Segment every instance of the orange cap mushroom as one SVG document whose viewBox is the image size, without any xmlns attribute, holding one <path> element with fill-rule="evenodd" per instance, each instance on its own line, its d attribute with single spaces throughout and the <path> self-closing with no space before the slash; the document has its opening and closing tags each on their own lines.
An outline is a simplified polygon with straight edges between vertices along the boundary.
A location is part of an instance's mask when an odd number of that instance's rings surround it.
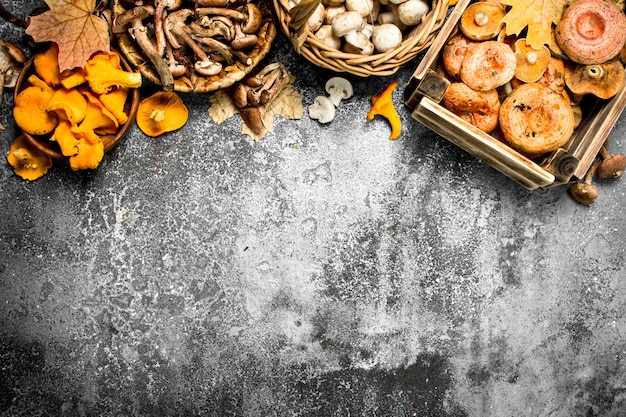
<svg viewBox="0 0 626 417">
<path fill-rule="evenodd" d="M 7 161 L 13 168 L 15 173 L 23 179 L 30 181 L 36 180 L 46 174 L 52 165 L 52 158 L 48 155 L 30 146 L 24 135 L 21 135 L 14 140 L 10 147 L 7 157 Z"/>
<path fill-rule="evenodd" d="M 59 51 L 58 45 L 56 43 L 52 43 L 48 49 L 36 53 L 33 58 L 33 63 L 36 73 L 49 85 L 55 87 L 60 84 L 61 75 L 59 69 L 58 55 Z"/>
<path fill-rule="evenodd" d="M 517 59 L 517 63 L 515 71 L 515 77 L 521 81 L 527 83 L 535 82 L 540 79 L 546 69 L 547 69 L 551 54 L 548 48 L 544 46 L 537 50 L 526 43 L 526 39 L 522 38 L 516 41 L 513 47 L 514 52 Z"/>
<path fill-rule="evenodd" d="M 504 100 L 499 111 L 499 124 L 505 139 L 512 147 L 525 154 L 538 155 L 553 151 L 562 146 L 568 141 L 573 132 L 575 120 L 572 109 L 568 101 L 562 95 L 539 83 L 527 83 L 515 88 Z"/>
<path fill-rule="evenodd" d="M 498 117 L 500 106 L 499 96 L 497 90 L 491 90 L 486 92 L 473 90 L 464 83 L 458 82 L 449 85 L 442 99 L 442 103 L 443 107 L 486 133 L 492 132 L 498 125 Z"/>
<path fill-rule="evenodd" d="M 87 110 L 87 101 L 79 91 L 75 89 L 69 89 L 61 88 L 56 90 L 55 90 L 47 104 L 46 109 L 48 111 L 56 111 L 61 113 L 61 116 L 67 118 L 73 125 L 80 123 L 85 117 Z"/>
<path fill-rule="evenodd" d="M 602 99 L 607 99 L 612 97 L 618 93 L 624 84 L 625 76 L 624 66 L 619 59 L 613 61 L 601 64 L 585 65 L 576 64 L 570 62 L 565 69 L 565 83 L 572 93 L 580 95 L 588 94 L 592 94 Z"/>
<path fill-rule="evenodd" d="M 87 62 L 85 66 L 86 76 L 89 86 L 94 93 L 99 94 L 104 94 L 117 87 L 134 88 L 139 88 L 142 83 L 142 77 L 140 72 L 132 72 L 122 69 L 119 55 L 113 51 L 111 52 L 99 52 L 93 55 Z"/>
<path fill-rule="evenodd" d="M 174 92 L 159 91 L 141 101 L 139 105 L 136 120 L 137 125 L 142 132 L 151 137 L 156 137 L 168 132 L 176 130 L 180 128 L 186 124 L 188 117 L 188 110 L 179 95 Z"/>
<path fill-rule="evenodd" d="M 489 3 L 483 1 L 479 1 L 468 6 L 463 13 L 460 20 L 459 25 L 461 32 L 469 39 L 477 41 L 482 41 L 492 39 L 497 37 L 504 25 L 502 21 L 505 15 L 505 10 L 497 5 Z"/>
<path fill-rule="evenodd" d="M 565 10 L 561 20 L 557 26 L 555 36 L 560 47 L 571 60 L 584 65 L 603 63 L 617 56 L 626 41 L 626 17 L 620 7 L 609 0 L 574 0 Z"/>
<path fill-rule="evenodd" d="M 509 45 L 496 41 L 485 41 L 479 43 L 468 51 L 462 62 L 460 73 L 461 80 L 471 88 L 475 90 L 484 91 L 488 91 L 494 89 L 507 83 L 514 77 L 517 61 L 515 54 Z"/>
<path fill-rule="evenodd" d="M 37 86 L 29 86 L 17 94 L 14 100 L 13 116 L 16 123 L 23 131 L 32 135 L 43 135 L 52 132 L 56 125 L 58 119 L 56 113 L 46 110 L 47 105 L 52 96 L 49 90 L 43 89 Z"/>
<path fill-rule="evenodd" d="M 448 76 L 455 80 L 460 80 L 460 70 L 463 60 L 470 49 L 478 43 L 470 40 L 461 34 L 456 34 L 449 39 L 444 46 L 442 53 L 442 62 L 444 70 Z"/>
</svg>

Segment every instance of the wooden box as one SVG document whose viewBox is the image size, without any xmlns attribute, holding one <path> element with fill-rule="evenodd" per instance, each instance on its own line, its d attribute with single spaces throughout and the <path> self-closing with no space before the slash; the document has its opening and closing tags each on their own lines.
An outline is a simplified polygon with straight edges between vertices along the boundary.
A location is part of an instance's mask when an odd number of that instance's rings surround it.
<svg viewBox="0 0 626 417">
<path fill-rule="evenodd" d="M 452 10 L 433 43 L 422 59 L 407 85 L 405 93 L 406 104 L 412 112 L 412 117 L 443 137 L 481 160 L 528 189 L 544 188 L 564 184 L 583 178 L 603 145 L 607 140 L 610 132 L 626 105 L 626 90 L 624 86 L 617 95 L 608 100 L 592 99 L 582 101 L 583 120 L 575 130 L 567 144 L 555 151 L 532 160 L 521 154 L 503 142 L 469 124 L 446 109 L 439 104 L 450 82 L 434 70 L 439 62 L 441 52 L 448 39 L 457 29 L 457 24 L 471 0 L 460 0 Z"/>
</svg>

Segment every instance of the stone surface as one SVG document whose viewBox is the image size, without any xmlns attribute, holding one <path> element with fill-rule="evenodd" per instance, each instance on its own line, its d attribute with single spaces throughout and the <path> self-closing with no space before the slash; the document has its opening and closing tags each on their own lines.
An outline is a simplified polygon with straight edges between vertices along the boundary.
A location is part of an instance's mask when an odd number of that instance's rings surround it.
<svg viewBox="0 0 626 417">
<path fill-rule="evenodd" d="M 343 102 L 333 123 L 323 126 L 305 116 L 296 122 L 275 117 L 275 131 L 258 143 L 243 135 L 238 117 L 217 125 L 208 118 L 208 94 L 182 96 L 190 111 L 190 121 L 179 131 L 151 140 L 134 127 L 124 141 L 106 155 L 98 171 L 74 172 L 58 161 L 46 177 L 31 183 L 18 179 L 6 162 L 0 164 L 0 416 L 416 416 L 461 417 L 547 416 L 557 417 L 626 415 L 626 318 L 625 222 L 621 217 L 626 200 L 624 180 L 598 183 L 600 198 L 591 208 L 574 203 L 563 186 L 530 192 L 421 126 L 402 104 L 402 87 L 394 95 L 405 130 L 398 141 L 388 141 L 389 128 L 384 119 L 365 120 L 370 98 L 394 79 L 405 86 L 417 61 L 391 77 L 368 79 L 352 78 L 356 97 Z M 280 34 L 266 62 L 281 60 L 297 78 L 294 86 L 308 106 L 331 74 L 301 59 Z M 5 91 L 1 111 L 0 149 L 4 156 L 16 133 L 11 118 L 11 92 Z M 623 116 L 613 130 L 611 150 L 624 152 L 626 127 Z M 21 42 L 21 33 L 3 22 L 0 37 Z M 44 2 L 8 2 L 4 7 L 24 12 Z"/>
</svg>

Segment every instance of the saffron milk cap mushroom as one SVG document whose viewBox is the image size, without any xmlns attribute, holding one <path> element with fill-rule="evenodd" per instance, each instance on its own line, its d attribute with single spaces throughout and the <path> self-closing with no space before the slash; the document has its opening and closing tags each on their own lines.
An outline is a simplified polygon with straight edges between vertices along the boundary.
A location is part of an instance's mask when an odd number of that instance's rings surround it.
<svg viewBox="0 0 626 417">
<path fill-rule="evenodd" d="M 626 16 L 623 10 L 610 0 L 575 0 L 569 4 L 556 28 L 555 37 L 562 50 L 572 61 L 582 64 L 592 64 L 603 63 L 617 56 L 626 41 Z"/>
<path fill-rule="evenodd" d="M 527 83 L 534 82 L 539 80 L 548 67 L 551 55 L 550 50 L 545 46 L 543 46 L 539 49 L 535 49 L 526 43 L 526 39 L 520 38 L 514 43 L 513 47 L 517 61 L 515 72 L 515 77 L 521 81 Z"/>
<path fill-rule="evenodd" d="M 489 133 L 496 129 L 498 125 L 498 118 L 500 107 L 499 96 L 497 90 L 481 91 L 477 91 L 472 89 L 462 82 L 450 83 L 442 99 L 442 103 L 443 107 L 484 132 Z"/>
<path fill-rule="evenodd" d="M 514 89 L 503 101 L 499 113 L 499 124 L 505 139 L 511 146 L 521 152 L 532 155 L 538 155 L 553 151 L 564 145 L 569 139 L 573 132 L 575 123 L 573 111 L 568 101 L 562 95 L 539 83 L 525 83 Z"/>
<path fill-rule="evenodd" d="M 471 88 L 476 90 L 485 91 L 494 89 L 505 84 L 514 77 L 517 61 L 515 54 L 509 45 L 497 41 L 490 40 L 479 43 L 468 51 L 463 60 L 460 70 L 460 79 Z"/>
<path fill-rule="evenodd" d="M 335 117 L 335 106 L 328 97 L 324 96 L 317 96 L 312 104 L 308 106 L 309 118 L 319 120 L 317 121 L 321 123 L 328 123 L 332 121 Z"/>
<path fill-rule="evenodd" d="M 579 95 L 592 94 L 602 99 L 607 99 L 616 95 L 620 90 L 624 84 L 625 76 L 624 66 L 620 60 L 616 59 L 612 61 L 600 64 L 583 65 L 570 62 L 565 67 L 565 83 L 572 93 Z"/>
<path fill-rule="evenodd" d="M 498 36 L 503 26 L 502 18 L 504 18 L 505 12 L 503 8 L 496 5 L 484 1 L 480 1 L 472 4 L 466 8 L 461 17 L 459 24 L 461 32 L 468 38 L 472 40 L 481 41 L 492 39 Z"/>
</svg>

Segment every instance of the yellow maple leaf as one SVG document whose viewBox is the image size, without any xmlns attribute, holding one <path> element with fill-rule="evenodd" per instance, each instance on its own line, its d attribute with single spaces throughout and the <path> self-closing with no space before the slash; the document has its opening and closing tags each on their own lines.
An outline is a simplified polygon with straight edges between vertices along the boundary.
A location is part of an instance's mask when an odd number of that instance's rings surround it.
<svg viewBox="0 0 626 417">
<path fill-rule="evenodd" d="M 556 24 L 560 21 L 566 4 L 570 0 L 502 0 L 502 3 L 511 7 L 503 19 L 506 26 L 506 31 L 507 35 L 519 35 L 525 27 L 527 31 L 526 39 L 528 44 L 535 49 L 540 49 L 542 46 L 550 43 L 552 24 Z"/>
<path fill-rule="evenodd" d="M 48 41 L 55 42 L 59 48 L 58 58 L 60 71 L 79 67 L 82 68 L 93 53 L 101 51 L 110 52 L 110 39 L 107 21 L 95 14 L 96 0 L 46 0 L 49 10 L 39 15 L 31 16 L 26 32 L 28 35 L 32 36 L 35 42 L 44 42 Z"/>
</svg>

